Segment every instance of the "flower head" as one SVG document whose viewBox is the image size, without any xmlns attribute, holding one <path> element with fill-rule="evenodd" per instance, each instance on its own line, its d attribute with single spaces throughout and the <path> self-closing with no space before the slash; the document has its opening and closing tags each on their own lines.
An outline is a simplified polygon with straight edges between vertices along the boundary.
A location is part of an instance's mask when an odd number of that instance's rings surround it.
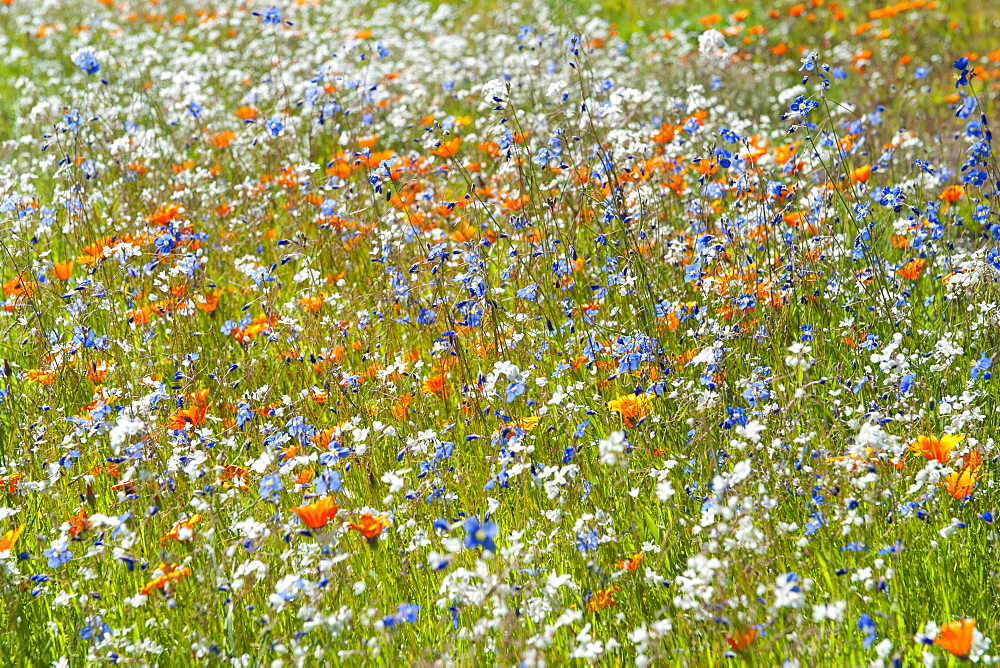
<svg viewBox="0 0 1000 668">
<path fill-rule="evenodd" d="M 96 59 L 93 50 L 89 49 L 82 49 L 73 54 L 71 59 L 74 64 L 87 74 L 95 74 L 100 70 L 100 66 Z"/>
<path fill-rule="evenodd" d="M 945 434 L 940 439 L 931 435 L 917 437 L 916 441 L 909 446 L 910 450 L 922 455 L 929 460 L 935 460 L 942 464 L 946 463 L 951 452 L 955 447 L 959 443 L 964 439 L 964 435 L 960 434 Z"/>
<path fill-rule="evenodd" d="M 189 518 L 177 522 L 170 531 L 160 541 L 161 545 L 173 540 L 180 542 L 190 541 L 194 534 L 193 525 L 201 522 L 202 518 L 201 514 L 195 514 Z"/>
<path fill-rule="evenodd" d="M 144 596 L 148 596 L 151 591 L 155 589 L 165 590 L 169 591 L 176 582 L 185 577 L 190 576 L 191 572 L 188 567 L 184 567 L 178 568 L 177 564 L 173 563 L 160 563 L 153 572 L 153 578 L 142 588 L 140 593 Z"/>
<path fill-rule="evenodd" d="M 370 514 L 363 514 L 358 523 L 349 522 L 349 528 L 358 532 L 363 536 L 371 543 L 374 543 L 378 537 L 390 524 L 389 518 L 385 515 L 374 516 Z"/>
<path fill-rule="evenodd" d="M 466 548 L 473 549 L 480 547 L 491 552 L 496 552 L 496 546 L 494 540 L 498 534 L 499 530 L 497 524 L 488 518 L 485 522 L 481 522 L 478 517 L 473 516 L 465 520 L 464 525 L 466 536 L 464 542 Z"/>
<path fill-rule="evenodd" d="M 613 607 L 616 603 L 614 596 L 622 589 L 617 586 L 611 586 L 603 590 L 597 590 L 593 592 L 590 599 L 587 603 L 587 608 L 592 611 L 596 612 L 607 607 Z"/>
<path fill-rule="evenodd" d="M 16 529 L 10 530 L 0 536 L 0 556 L 6 556 L 9 551 L 12 550 L 25 528 L 23 524 Z"/>
<path fill-rule="evenodd" d="M 332 497 L 325 497 L 318 501 L 305 505 L 293 508 L 292 511 L 296 513 L 304 524 L 311 529 L 317 529 L 326 525 L 331 518 L 335 517 L 339 510 L 338 506 L 334 502 Z"/>
<path fill-rule="evenodd" d="M 637 418 L 641 420 L 649 413 L 651 402 L 649 395 L 644 394 L 636 395 L 632 394 L 625 395 L 608 402 L 608 407 L 612 412 L 616 412 L 620 414 L 628 426 L 632 426 L 631 418 Z"/>
<path fill-rule="evenodd" d="M 731 635 L 726 637 L 727 644 L 735 651 L 742 651 L 748 648 L 753 642 L 756 636 L 756 628 L 753 626 L 749 626 L 742 631 L 737 630 Z"/>
<path fill-rule="evenodd" d="M 963 660 L 968 658 L 972 648 L 974 632 L 976 628 L 976 619 L 963 618 L 946 624 L 940 628 L 937 636 L 934 641 L 935 644 Z"/>
<path fill-rule="evenodd" d="M 417 620 L 417 615 L 420 605 L 403 603 L 398 606 L 397 612 L 386 616 L 382 620 L 385 627 L 390 628 L 399 623 L 415 623 Z"/>
</svg>

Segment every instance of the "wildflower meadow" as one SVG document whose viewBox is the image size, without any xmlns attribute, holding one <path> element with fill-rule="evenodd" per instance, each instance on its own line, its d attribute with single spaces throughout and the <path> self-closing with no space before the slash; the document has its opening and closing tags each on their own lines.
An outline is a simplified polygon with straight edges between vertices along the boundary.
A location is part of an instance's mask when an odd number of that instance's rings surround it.
<svg viewBox="0 0 1000 668">
<path fill-rule="evenodd" d="M 1000 169 L 992 145 L 1000 91 L 1000 7 L 989 0 L 624 1 L 542 0 L 530 3 L 347 0 L 0 0 L 0 665 L 273 666 L 373 665 L 900 666 L 999 662 L 1000 606 L 998 383 L 993 366 L 1000 352 Z"/>
</svg>

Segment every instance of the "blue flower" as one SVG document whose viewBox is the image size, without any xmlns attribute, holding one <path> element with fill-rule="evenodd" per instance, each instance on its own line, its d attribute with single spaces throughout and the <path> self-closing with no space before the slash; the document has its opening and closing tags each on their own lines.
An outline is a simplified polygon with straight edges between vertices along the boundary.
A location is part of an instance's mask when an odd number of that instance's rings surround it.
<svg viewBox="0 0 1000 668">
<path fill-rule="evenodd" d="M 817 108 L 819 104 L 816 100 L 808 99 L 801 95 L 799 95 L 789 107 L 790 112 L 798 114 L 804 117 L 808 116 L 811 111 Z"/>
<path fill-rule="evenodd" d="M 981 375 L 984 380 L 989 380 L 991 377 L 991 372 L 988 370 L 992 367 L 992 362 L 984 353 L 972 366 L 970 374 L 973 380 L 978 380 Z"/>
<path fill-rule="evenodd" d="M 283 122 L 278 118 L 272 118 L 265 121 L 265 126 L 267 130 L 271 133 L 273 137 L 278 137 L 282 132 L 284 128 Z"/>
<path fill-rule="evenodd" d="M 277 473 L 261 477 L 259 488 L 259 496 L 263 499 L 269 499 L 277 496 L 277 492 L 283 489 L 283 485 L 280 474 Z"/>
<path fill-rule="evenodd" d="M 96 59 L 92 50 L 88 49 L 80 50 L 73 54 L 72 58 L 72 62 L 87 74 L 95 74 L 100 70 L 100 66 Z"/>
<path fill-rule="evenodd" d="M 103 621 L 102 617 L 98 615 L 90 622 L 83 626 L 79 634 L 80 638 L 84 640 L 88 640 L 92 639 L 101 640 L 110 635 L 111 630 L 108 624 Z"/>
<path fill-rule="evenodd" d="M 497 536 L 499 531 L 497 524 L 488 518 L 485 522 L 480 522 L 478 517 L 473 516 L 465 520 L 464 525 L 466 536 L 464 542 L 466 548 L 473 549 L 480 547 L 491 552 L 496 552 L 496 546 L 494 540 Z"/>
<path fill-rule="evenodd" d="M 582 554 L 590 550 L 598 550 L 598 532 L 595 530 L 591 530 L 586 534 L 577 534 L 577 548 Z"/>
<path fill-rule="evenodd" d="M 956 88 L 969 85 L 970 81 L 975 75 L 969 67 L 969 58 L 964 56 L 953 63 L 954 68 L 960 71 L 960 75 L 955 85 Z"/>
<path fill-rule="evenodd" d="M 519 379 L 509 384 L 506 390 L 506 402 L 511 403 L 519 396 L 523 395 L 526 389 L 525 382 L 521 379 Z"/>
<path fill-rule="evenodd" d="M 877 638 L 876 627 L 873 620 L 867 613 L 863 613 L 859 618 L 857 624 L 857 628 L 866 635 L 863 642 L 863 646 L 866 650 L 870 648 Z"/>
<path fill-rule="evenodd" d="M 270 8 L 264 13 L 263 20 L 263 24 L 277 25 L 281 23 L 281 16 L 279 8 Z"/>
<path fill-rule="evenodd" d="M 53 544 L 53 547 L 48 548 L 43 551 L 43 556 L 47 558 L 48 567 L 53 569 L 57 568 L 71 560 L 72 556 L 71 552 L 63 545 Z"/>
<path fill-rule="evenodd" d="M 420 605 L 403 603 L 398 606 L 398 611 L 383 618 L 383 623 L 386 628 L 390 628 L 399 623 L 415 623 L 417 620 L 417 615 Z"/>
</svg>

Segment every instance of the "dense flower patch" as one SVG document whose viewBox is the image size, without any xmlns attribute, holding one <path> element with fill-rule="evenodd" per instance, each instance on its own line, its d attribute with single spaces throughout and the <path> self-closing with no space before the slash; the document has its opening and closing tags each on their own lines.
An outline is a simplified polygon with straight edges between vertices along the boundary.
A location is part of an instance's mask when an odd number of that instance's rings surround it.
<svg viewBox="0 0 1000 668">
<path fill-rule="evenodd" d="M 0 6 L 0 227 L 0 583 L 4 645 L 31 663 L 310 665 L 351 662 L 534 665 L 606 661 L 642 665 L 817 665 L 910 665 L 949 657 L 995 663 L 997 388 L 991 372 L 1000 337 L 999 172 L 992 146 L 1000 51 L 973 16 L 932 1 L 724 3 L 654 15 L 624 30 L 597 16 L 559 17 L 544 5 L 487 10 L 439 4 L 184 2 L 3 0 Z"/>
</svg>

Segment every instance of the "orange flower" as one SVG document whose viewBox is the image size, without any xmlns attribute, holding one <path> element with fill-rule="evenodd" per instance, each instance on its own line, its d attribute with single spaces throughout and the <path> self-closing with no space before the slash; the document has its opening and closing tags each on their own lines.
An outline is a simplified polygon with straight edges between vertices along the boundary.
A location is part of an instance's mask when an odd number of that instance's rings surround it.
<svg viewBox="0 0 1000 668">
<path fill-rule="evenodd" d="M 944 189 L 939 197 L 940 199 L 950 203 L 956 202 L 964 196 L 965 190 L 962 185 L 951 185 Z"/>
<path fill-rule="evenodd" d="M 515 435 L 518 429 L 526 433 L 530 432 L 537 426 L 541 419 L 541 416 L 527 416 L 502 425 L 498 431 L 493 434 L 493 438 L 501 437 L 507 440 Z"/>
<path fill-rule="evenodd" d="M 971 651 L 976 621 L 975 619 L 964 618 L 949 623 L 940 628 L 938 635 L 933 643 L 963 660 L 967 659 Z"/>
<path fill-rule="evenodd" d="M 171 540 L 175 540 L 179 542 L 183 542 L 191 540 L 193 536 L 193 525 L 201 522 L 202 518 L 201 514 L 196 514 L 185 520 L 178 521 L 173 527 L 160 541 L 161 545 Z"/>
<path fill-rule="evenodd" d="M 88 362 L 86 366 L 86 375 L 88 379 L 95 383 L 99 383 L 103 381 L 114 362 L 107 360 L 99 360 Z"/>
<path fill-rule="evenodd" d="M 235 138 L 235 132 L 228 130 L 212 136 L 209 141 L 212 145 L 218 148 L 226 148 Z"/>
<path fill-rule="evenodd" d="M 153 579 L 142 587 L 140 594 L 147 596 L 155 589 L 163 590 L 172 588 L 173 584 L 185 577 L 190 576 L 191 572 L 188 567 L 178 568 L 177 564 L 173 563 L 160 563 L 153 572 Z"/>
<path fill-rule="evenodd" d="M 448 392 L 445 383 L 446 375 L 443 373 L 439 373 L 428 377 L 423 384 L 422 389 L 424 393 L 446 397 Z"/>
<path fill-rule="evenodd" d="M 901 277 L 907 280 L 916 280 L 921 274 L 926 263 L 926 260 L 922 258 L 911 259 L 898 269 L 897 272 Z"/>
<path fill-rule="evenodd" d="M 305 312 L 317 312 L 322 308 L 325 297 L 322 293 L 318 295 L 310 296 L 300 298 L 297 300 Z"/>
<path fill-rule="evenodd" d="M 189 424 L 193 427 L 200 425 L 205 419 L 210 404 L 205 403 L 209 389 L 204 389 L 186 397 L 193 405 L 187 408 L 182 409 L 176 412 L 170 417 L 165 425 L 165 429 L 170 430 L 183 430 Z"/>
<path fill-rule="evenodd" d="M 326 525 L 331 518 L 335 517 L 339 510 L 331 497 L 326 497 L 310 504 L 292 508 L 292 511 L 296 513 L 302 521 L 307 526 L 311 529 L 317 529 Z"/>
<path fill-rule="evenodd" d="M 90 528 L 91 523 L 88 519 L 88 514 L 85 508 L 81 508 L 78 513 L 71 516 L 67 523 L 68 527 L 68 534 L 71 536 L 77 536 Z"/>
<path fill-rule="evenodd" d="M 943 484 L 948 492 L 956 499 L 961 500 L 970 496 L 979 478 L 979 471 L 978 467 L 967 466 L 960 472 L 954 471 L 947 476 Z"/>
<path fill-rule="evenodd" d="M 348 525 L 350 529 L 357 531 L 372 544 L 377 538 L 391 523 L 386 515 L 373 516 L 369 514 L 363 514 L 359 523 L 350 522 Z"/>
<path fill-rule="evenodd" d="M 32 282 L 24 280 L 25 274 L 23 273 L 3 283 L 2 286 L 4 293 L 9 297 L 15 297 L 28 296 L 32 294 L 33 284 Z"/>
<path fill-rule="evenodd" d="M 144 237 L 135 238 L 128 234 L 124 235 L 107 235 L 84 247 L 81 255 L 76 258 L 76 262 L 85 265 L 92 265 L 106 258 L 105 252 L 114 247 L 122 243 L 128 244 L 134 247 L 138 250 L 145 241 Z"/>
<path fill-rule="evenodd" d="M 727 636 L 726 640 L 730 647 L 735 651 L 742 651 L 748 648 L 753 642 L 756 636 L 756 627 L 750 626 L 742 631 L 737 631 L 731 636 Z"/>
<path fill-rule="evenodd" d="M 596 612 L 607 607 L 613 607 L 615 604 L 614 595 L 622 589 L 617 586 L 611 586 L 604 590 L 598 590 L 594 591 L 590 599 L 587 603 L 587 608 L 592 611 Z"/>
<path fill-rule="evenodd" d="M 852 182 L 859 183 L 864 183 L 868 181 L 872 172 L 870 165 L 865 165 L 851 171 L 849 174 L 849 178 Z"/>
<path fill-rule="evenodd" d="M 216 477 L 216 484 L 220 484 L 226 489 L 235 487 L 241 490 L 249 489 L 246 483 L 249 473 L 248 469 L 235 465 L 227 465 L 223 471 L 223 477 Z"/>
<path fill-rule="evenodd" d="M 62 281 L 68 280 L 71 276 L 73 267 L 75 263 L 73 260 L 66 261 L 55 263 L 54 268 L 54 272 L 57 278 Z"/>
<path fill-rule="evenodd" d="M 633 556 L 632 558 L 619 561 L 616 565 L 619 569 L 630 571 L 635 571 L 638 567 L 644 557 L 644 553 L 640 551 Z"/>
<path fill-rule="evenodd" d="M 25 528 L 23 524 L 16 529 L 7 531 L 0 539 L 0 555 L 3 555 L 11 550 L 12 550 Z"/>
<path fill-rule="evenodd" d="M 221 290 L 215 290 L 202 296 L 196 296 L 193 301 L 196 307 L 200 310 L 207 313 L 212 313 L 217 309 L 219 298 L 221 294 Z"/>
<path fill-rule="evenodd" d="M 35 382 L 48 387 L 54 383 L 56 376 L 55 372 L 38 369 L 32 369 L 27 371 L 27 381 Z"/>
<path fill-rule="evenodd" d="M 146 221 L 160 225 L 167 225 L 174 220 L 180 217 L 180 204 L 173 203 L 164 206 L 152 214 L 146 216 Z M 193 165 L 193 161 L 189 166 L 184 168 L 189 168 Z M 186 161 L 183 165 L 189 165 Z"/>
<path fill-rule="evenodd" d="M 432 154 L 443 158 L 452 157 L 456 155 L 459 147 L 463 141 L 461 137 L 456 137 L 442 143 L 438 147 L 431 151 Z"/>
<path fill-rule="evenodd" d="M 631 418 L 637 418 L 641 420 L 649 413 L 651 401 L 648 395 L 643 394 L 639 395 L 624 395 L 607 403 L 608 407 L 611 411 L 620 413 L 626 424 L 631 427 L 632 426 Z"/>
<path fill-rule="evenodd" d="M 238 117 L 247 122 L 251 122 L 255 119 L 257 115 L 257 111 L 253 108 L 248 106 L 243 106 L 238 108 L 235 112 Z"/>
<path fill-rule="evenodd" d="M 945 434 L 939 439 L 931 435 L 925 436 L 918 436 L 916 441 L 909 446 L 910 450 L 922 455 L 929 460 L 935 460 L 942 464 L 947 462 L 949 456 L 954 447 L 964 439 L 964 435 L 960 434 Z"/>
</svg>

